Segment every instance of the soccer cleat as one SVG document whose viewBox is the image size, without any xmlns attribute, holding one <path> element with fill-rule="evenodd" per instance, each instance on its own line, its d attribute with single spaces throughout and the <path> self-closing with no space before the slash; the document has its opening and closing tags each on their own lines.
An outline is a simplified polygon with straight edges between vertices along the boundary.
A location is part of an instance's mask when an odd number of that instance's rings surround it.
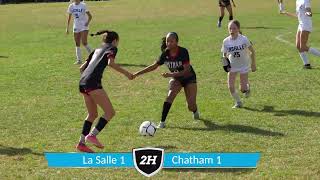
<svg viewBox="0 0 320 180">
<path fill-rule="evenodd" d="M 305 64 L 303 68 L 304 69 L 312 69 L 312 66 L 309 64 Z"/>
<path fill-rule="evenodd" d="M 250 86 L 251 85 L 247 84 L 247 90 L 244 94 L 245 99 L 246 98 L 249 98 L 250 96 Z"/>
<path fill-rule="evenodd" d="M 77 60 L 74 64 L 82 64 L 81 60 Z"/>
<path fill-rule="evenodd" d="M 89 148 L 89 147 L 82 143 L 78 143 L 80 144 L 77 144 L 76 149 L 81 152 L 94 153 L 94 151 Z"/>
<path fill-rule="evenodd" d="M 160 122 L 158 126 L 155 128 L 160 129 L 165 128 L 166 124 L 165 126 L 165 122 Z"/>
<path fill-rule="evenodd" d="M 219 28 L 221 28 L 221 23 L 222 22 L 218 21 L 217 26 Z"/>
<path fill-rule="evenodd" d="M 200 118 L 200 114 L 197 110 L 194 114 L 193 112 L 193 119 L 195 120 L 199 120 Z"/>
<path fill-rule="evenodd" d="M 242 102 L 238 102 L 232 107 L 233 109 L 242 108 L 243 105 Z"/>
<path fill-rule="evenodd" d="M 100 143 L 96 136 L 90 134 L 85 137 L 86 142 L 89 142 L 99 148 L 103 149 L 104 147 L 105 146 L 101 144 L 103 143 Z"/>
</svg>

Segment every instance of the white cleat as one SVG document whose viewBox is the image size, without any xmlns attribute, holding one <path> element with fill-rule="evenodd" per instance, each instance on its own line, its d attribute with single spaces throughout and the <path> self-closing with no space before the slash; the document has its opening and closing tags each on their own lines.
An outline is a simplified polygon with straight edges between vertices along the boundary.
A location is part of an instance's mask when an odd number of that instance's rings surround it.
<svg viewBox="0 0 320 180">
<path fill-rule="evenodd" d="M 242 108 L 243 106 L 242 102 L 238 102 L 232 107 L 233 109 Z"/>
<path fill-rule="evenodd" d="M 165 128 L 166 124 L 165 126 L 165 122 L 160 122 L 158 126 L 155 128 L 160 129 Z"/>
<path fill-rule="evenodd" d="M 195 120 L 199 120 L 200 119 L 200 115 L 199 111 L 195 111 L 197 112 L 193 113 L 193 119 Z"/>
</svg>

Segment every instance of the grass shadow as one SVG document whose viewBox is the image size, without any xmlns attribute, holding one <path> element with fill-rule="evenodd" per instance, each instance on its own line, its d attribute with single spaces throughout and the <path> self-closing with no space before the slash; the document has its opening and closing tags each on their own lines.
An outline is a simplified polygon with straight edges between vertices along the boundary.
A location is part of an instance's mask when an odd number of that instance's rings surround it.
<svg viewBox="0 0 320 180">
<path fill-rule="evenodd" d="M 7 56 L 1 56 L 0 54 L 0 58 L 10 58 Z"/>
<path fill-rule="evenodd" d="M 39 156 L 44 156 L 44 154 L 40 153 L 33 152 L 31 149 L 27 148 L 20 148 L 10 147 L 4 146 L 0 144 L 0 155 L 12 156 L 21 155 L 26 155 L 31 154 Z"/>
<path fill-rule="evenodd" d="M 123 63 L 119 63 L 120 66 L 131 67 L 147 67 L 147 65 L 141 64 L 131 64 Z"/>
<path fill-rule="evenodd" d="M 216 131 L 216 130 L 239 133 L 246 133 L 264 136 L 277 136 L 281 137 L 286 135 L 285 134 L 280 132 L 276 132 L 262 129 L 255 127 L 244 125 L 230 124 L 224 125 L 220 125 L 212 122 L 214 120 L 204 119 L 203 118 L 199 120 L 204 122 L 203 123 L 205 124 L 206 128 L 194 128 L 176 127 L 172 127 L 170 128 L 174 128 L 186 130 L 208 131 Z"/>
<path fill-rule="evenodd" d="M 246 107 L 243 108 L 243 109 L 251 111 L 258 112 L 273 113 L 275 117 L 276 116 L 284 116 L 293 115 L 309 117 L 320 117 L 320 112 L 307 111 L 301 110 L 274 110 L 276 109 L 272 106 L 264 106 L 263 109 L 257 109 Z"/>
<path fill-rule="evenodd" d="M 272 27 L 258 26 L 248 26 L 246 27 L 240 27 L 243 29 L 267 29 L 265 30 L 272 29 L 270 30 L 277 29 L 286 29 L 282 27 Z"/>
</svg>

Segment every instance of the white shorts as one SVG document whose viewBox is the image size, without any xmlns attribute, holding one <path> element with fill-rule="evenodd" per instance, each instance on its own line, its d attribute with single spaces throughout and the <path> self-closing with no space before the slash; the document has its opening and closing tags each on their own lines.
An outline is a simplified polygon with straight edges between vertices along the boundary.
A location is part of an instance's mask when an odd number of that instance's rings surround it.
<svg viewBox="0 0 320 180">
<path fill-rule="evenodd" d="M 77 25 L 79 26 L 74 26 L 73 28 L 73 32 L 76 33 L 78 33 L 84 31 L 89 30 L 89 27 L 87 26 L 81 25 Z"/>
<path fill-rule="evenodd" d="M 249 72 L 250 70 L 250 68 L 246 66 L 247 67 L 237 68 L 232 68 L 231 66 L 230 72 L 236 72 L 241 74 L 245 74 Z"/>
<path fill-rule="evenodd" d="M 298 31 L 305 31 L 312 32 L 313 27 L 312 25 L 312 21 L 311 17 L 305 16 L 301 17 L 299 19 Z"/>
</svg>

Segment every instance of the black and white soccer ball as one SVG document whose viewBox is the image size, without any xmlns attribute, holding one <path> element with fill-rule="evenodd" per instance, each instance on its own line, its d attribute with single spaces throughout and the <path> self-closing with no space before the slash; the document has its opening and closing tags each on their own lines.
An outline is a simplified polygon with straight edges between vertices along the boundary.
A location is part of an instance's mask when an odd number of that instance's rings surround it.
<svg viewBox="0 0 320 180">
<path fill-rule="evenodd" d="M 144 136 L 154 136 L 156 132 L 157 128 L 156 130 L 156 126 L 155 123 L 154 123 L 150 121 L 145 121 L 140 125 L 139 132 L 140 134 Z"/>
</svg>

